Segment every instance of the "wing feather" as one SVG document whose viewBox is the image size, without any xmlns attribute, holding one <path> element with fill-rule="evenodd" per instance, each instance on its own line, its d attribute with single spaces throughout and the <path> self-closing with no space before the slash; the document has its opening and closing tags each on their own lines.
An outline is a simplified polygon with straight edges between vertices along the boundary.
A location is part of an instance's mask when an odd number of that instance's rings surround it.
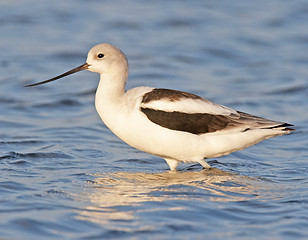
<svg viewBox="0 0 308 240">
<path fill-rule="evenodd" d="M 231 109 L 227 107 L 213 103 L 196 95 L 174 90 L 164 89 L 154 89 L 144 95 L 141 102 L 140 109 L 147 117 L 152 122 L 166 128 L 174 130 L 187 132 L 198 135 L 208 133 L 220 131 L 246 131 L 258 128 L 273 128 L 290 131 L 291 129 L 285 127 L 293 125 L 287 123 L 279 122 L 259 117 Z"/>
<path fill-rule="evenodd" d="M 238 114 L 233 109 L 220 105 L 214 103 L 199 96 L 185 92 L 167 89 L 158 89 L 156 88 L 149 92 L 144 95 L 141 102 L 141 107 L 170 112 L 174 111 L 186 113 L 203 113 L 218 114 L 223 115 Z"/>
</svg>

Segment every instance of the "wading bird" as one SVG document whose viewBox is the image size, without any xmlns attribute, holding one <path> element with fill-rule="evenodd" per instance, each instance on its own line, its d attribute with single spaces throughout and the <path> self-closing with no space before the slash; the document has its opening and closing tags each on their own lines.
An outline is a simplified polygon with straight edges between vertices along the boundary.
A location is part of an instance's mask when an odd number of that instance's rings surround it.
<svg viewBox="0 0 308 240">
<path fill-rule="evenodd" d="M 53 81 L 82 70 L 100 73 L 100 79 L 95 98 L 95 107 L 102 120 L 110 130 L 126 143 L 138 149 L 161 157 L 165 159 L 171 170 L 175 170 L 179 162 L 198 162 L 205 168 L 211 167 L 204 159 L 223 156 L 248 147 L 268 138 L 290 133 L 294 129 L 290 128 L 291 124 L 270 120 L 234 110 L 225 106 L 219 105 L 193 94 L 175 90 L 146 87 L 138 87 L 126 91 L 125 87 L 128 76 L 128 62 L 124 53 L 116 47 L 106 43 L 95 45 L 89 52 L 86 63 L 54 78 L 34 84 L 27 85 L 26 87 L 35 86 Z"/>
</svg>

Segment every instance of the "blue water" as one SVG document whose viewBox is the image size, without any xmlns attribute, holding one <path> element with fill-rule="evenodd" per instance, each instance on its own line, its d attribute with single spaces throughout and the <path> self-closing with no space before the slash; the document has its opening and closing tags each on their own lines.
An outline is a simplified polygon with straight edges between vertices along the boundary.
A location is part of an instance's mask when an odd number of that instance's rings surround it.
<svg viewBox="0 0 308 240">
<path fill-rule="evenodd" d="M 85 1 L 77 0 L 59 1 L 9 0 L 0 3 L 0 239 L 308 239 L 308 233 L 308 66 L 308 1 L 160 1 Z M 169 173 L 167 165 L 163 159 L 133 149 L 114 136 L 99 119 L 94 107 L 94 96 L 98 81 L 98 74 L 83 72 L 40 87 L 23 88 L 27 84 L 47 79 L 84 63 L 88 50 L 99 42 L 109 42 L 119 47 L 127 55 L 130 65 L 128 88 L 142 85 L 155 87 L 172 88 L 197 94 L 216 102 L 248 113 L 295 124 L 297 131 L 289 135 L 269 139 L 242 151 L 220 158 L 208 160 L 214 169 L 207 171 L 197 164 L 181 164 L 178 173 Z"/>
</svg>

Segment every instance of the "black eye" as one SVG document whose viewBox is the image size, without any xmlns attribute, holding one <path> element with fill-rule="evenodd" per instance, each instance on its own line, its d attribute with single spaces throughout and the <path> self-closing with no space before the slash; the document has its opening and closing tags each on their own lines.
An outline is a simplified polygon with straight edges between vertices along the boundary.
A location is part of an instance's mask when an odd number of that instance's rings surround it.
<svg viewBox="0 0 308 240">
<path fill-rule="evenodd" d="M 105 55 L 101 53 L 96 56 L 99 58 L 103 58 L 104 56 Z"/>
</svg>

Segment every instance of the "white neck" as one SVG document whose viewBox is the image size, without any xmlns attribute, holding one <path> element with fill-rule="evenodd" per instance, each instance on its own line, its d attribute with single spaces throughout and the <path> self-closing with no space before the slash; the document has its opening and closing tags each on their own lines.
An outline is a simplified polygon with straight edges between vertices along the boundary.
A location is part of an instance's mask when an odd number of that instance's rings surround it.
<svg viewBox="0 0 308 240">
<path fill-rule="evenodd" d="M 119 104 L 121 101 L 125 93 L 125 86 L 127 78 L 127 69 L 123 70 L 122 74 L 118 72 L 114 75 L 115 71 L 110 72 L 106 73 L 100 75 L 100 81 L 96 92 L 95 101 L 95 105 L 99 115 L 103 114 L 102 112 L 106 109 L 115 107 L 115 105 Z"/>
</svg>

